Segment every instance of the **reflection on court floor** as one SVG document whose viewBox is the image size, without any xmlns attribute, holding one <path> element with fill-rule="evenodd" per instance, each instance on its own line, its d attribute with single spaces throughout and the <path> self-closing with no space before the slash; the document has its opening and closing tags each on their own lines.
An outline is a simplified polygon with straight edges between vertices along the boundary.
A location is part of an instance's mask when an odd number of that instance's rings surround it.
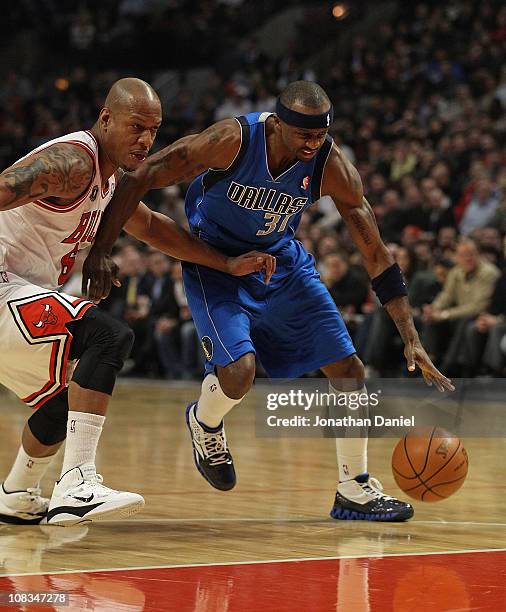
<svg viewBox="0 0 506 612">
<path fill-rule="evenodd" d="M 503 501 L 505 468 L 503 458 L 506 445 L 503 439 L 469 439 L 465 441 L 470 457 L 470 473 L 463 489 L 450 499 L 436 504 L 415 503 L 415 520 L 403 524 L 336 522 L 328 517 L 335 489 L 335 461 L 333 440 L 267 439 L 255 437 L 253 408 L 247 402 L 227 418 L 227 431 L 239 475 L 237 488 L 225 494 L 214 490 L 196 473 L 184 423 L 184 406 L 196 394 L 196 388 L 146 385 L 120 385 L 112 406 L 98 457 L 98 467 L 108 485 L 138 491 L 146 497 L 146 509 L 130 521 L 68 528 L 0 526 L 0 592 L 50 591 L 68 593 L 71 610 L 173 610 L 178 612 L 289 611 L 335 610 L 341 612 L 385 610 L 497 610 L 506 609 L 506 519 Z M 17 401 L 2 395 L 1 418 L 0 472 L 5 472 L 18 446 L 17 436 L 28 413 Z M 382 480 L 386 491 L 399 495 L 390 471 L 390 456 L 395 440 L 370 440 L 370 471 Z M 59 469 L 56 464 L 42 486 L 48 493 Z"/>
</svg>

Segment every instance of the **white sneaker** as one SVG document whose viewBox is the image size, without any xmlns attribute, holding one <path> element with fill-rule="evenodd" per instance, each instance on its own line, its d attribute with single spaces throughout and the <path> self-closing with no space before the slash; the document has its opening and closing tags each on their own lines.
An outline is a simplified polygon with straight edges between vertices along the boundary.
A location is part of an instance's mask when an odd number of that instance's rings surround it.
<svg viewBox="0 0 506 612">
<path fill-rule="evenodd" d="M 47 511 L 49 503 L 49 499 L 41 497 L 41 490 L 38 488 L 29 488 L 25 490 L 10 492 L 6 492 L 2 483 L 0 487 L 0 523 L 15 524 L 38 524 L 44 517 Z"/>
<path fill-rule="evenodd" d="M 52 525 L 71 525 L 95 521 L 126 518 L 138 512 L 144 505 L 143 497 L 134 493 L 113 490 L 103 485 L 102 476 L 96 473 L 95 465 L 89 464 L 68 470 L 55 485 L 49 506 L 45 523 Z"/>
</svg>

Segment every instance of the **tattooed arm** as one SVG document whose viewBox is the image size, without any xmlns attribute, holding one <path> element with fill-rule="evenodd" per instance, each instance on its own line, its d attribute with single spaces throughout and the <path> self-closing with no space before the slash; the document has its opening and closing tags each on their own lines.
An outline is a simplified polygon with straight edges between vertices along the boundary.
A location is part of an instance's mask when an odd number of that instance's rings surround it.
<svg viewBox="0 0 506 612">
<path fill-rule="evenodd" d="M 331 196 L 362 256 L 364 266 L 371 278 L 375 278 L 394 263 L 394 259 L 381 239 L 376 221 L 371 207 L 363 195 L 362 183 L 357 170 L 342 154 L 334 144 L 326 165 L 322 182 L 321 194 Z M 383 305 L 394 322 L 405 345 L 404 351 L 409 371 L 415 370 L 415 364 L 419 366 L 428 385 L 434 384 L 440 390 L 453 389 L 451 382 L 437 370 L 422 346 L 411 313 L 411 307 L 406 296 L 398 296 Z"/>
<path fill-rule="evenodd" d="M 242 275 L 263 269 L 267 283 L 275 268 L 275 258 L 263 253 L 251 252 L 237 258 L 229 258 L 192 236 L 167 217 L 151 211 L 140 201 L 144 193 L 151 188 L 160 188 L 184 181 L 190 180 L 208 168 L 225 169 L 233 162 L 240 148 L 241 140 L 241 131 L 238 121 L 231 119 L 219 122 L 199 134 L 185 137 L 148 158 L 136 172 L 124 174 L 105 212 L 93 245 L 83 265 L 83 293 L 97 301 L 107 296 L 112 283 L 117 284 L 115 265 L 110 256 L 111 249 L 125 223 L 128 232 L 165 253 L 186 261 L 197 263 L 236 275 Z"/>
<path fill-rule="evenodd" d="M 186 136 L 151 156 L 134 172 L 124 174 L 111 201 L 107 207 L 96 236 L 93 251 L 108 254 L 127 220 L 131 217 L 146 191 L 155 188 L 163 188 L 180 182 L 192 180 L 197 175 L 210 168 L 217 169 L 225 169 L 232 163 L 239 150 L 241 142 L 241 127 L 235 119 L 227 119 L 213 125 L 197 135 Z"/>
<path fill-rule="evenodd" d="M 40 198 L 55 198 L 62 203 L 70 202 L 76 199 L 86 191 L 93 176 L 94 164 L 92 157 L 80 147 L 67 143 L 57 143 L 13 165 L 0 174 L 0 212 L 18 207 Z"/>
</svg>

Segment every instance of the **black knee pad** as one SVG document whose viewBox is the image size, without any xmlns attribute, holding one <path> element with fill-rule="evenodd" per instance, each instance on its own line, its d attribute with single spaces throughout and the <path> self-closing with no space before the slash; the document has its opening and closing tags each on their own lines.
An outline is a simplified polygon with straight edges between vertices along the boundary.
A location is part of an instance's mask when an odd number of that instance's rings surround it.
<svg viewBox="0 0 506 612">
<path fill-rule="evenodd" d="M 134 337 L 133 331 L 123 322 L 117 320 L 97 308 L 92 308 L 80 320 L 69 323 L 68 327 L 73 336 L 69 359 L 80 359 L 71 379 L 84 388 L 101 392 L 108 394 L 112 394 L 117 374 L 121 369 L 132 348 Z"/>
<path fill-rule="evenodd" d="M 37 409 L 28 420 L 30 430 L 36 439 L 42 444 L 49 446 L 62 442 L 66 437 L 66 430 L 68 415 L 68 390 L 64 389 Z"/>
</svg>

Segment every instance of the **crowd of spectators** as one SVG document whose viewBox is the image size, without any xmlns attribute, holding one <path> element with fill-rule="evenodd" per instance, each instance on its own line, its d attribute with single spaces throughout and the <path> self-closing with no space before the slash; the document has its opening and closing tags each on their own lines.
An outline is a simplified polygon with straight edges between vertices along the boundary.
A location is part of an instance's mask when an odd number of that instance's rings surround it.
<svg viewBox="0 0 506 612">
<path fill-rule="evenodd" d="M 320 82 L 334 101 L 336 113 L 331 135 L 360 171 L 366 196 L 374 210 L 383 238 L 405 274 L 415 322 L 431 356 L 451 376 L 504 375 L 506 362 L 506 280 L 505 271 L 506 197 L 505 133 L 506 129 L 506 7 L 496 0 L 454 0 L 450 2 L 398 3 L 396 13 L 375 24 L 374 31 L 362 30 L 355 19 L 345 46 L 340 47 L 340 31 L 348 22 L 332 23 L 328 11 L 317 43 L 322 46 L 335 45 L 335 53 L 311 59 L 318 20 L 325 16 L 311 7 L 299 25 L 292 52 L 278 61 L 268 61 L 254 37 L 234 25 L 247 3 L 230 1 L 200 3 L 195 15 L 228 16 L 221 23 L 229 38 L 235 33 L 234 60 L 226 74 L 218 67 L 204 92 L 196 98 L 184 83 L 168 109 L 157 143 L 162 146 L 185 134 L 199 131 L 217 119 L 257 110 L 272 110 L 278 93 L 288 81 L 305 78 Z M 182 289 L 180 265 L 124 237 L 116 250 L 125 280 L 120 290 L 116 290 L 103 306 L 129 321 L 138 336 L 129 368 L 131 374 L 189 379 L 199 374 L 203 359 Z M 392 322 L 374 299 L 357 251 L 332 202 L 325 198 L 305 212 L 297 236 L 314 255 L 323 279 L 344 316 L 361 358 L 373 372 L 394 377 L 404 371 L 402 345 Z M 5 165 L 48 138 L 92 124 L 108 84 L 121 73 L 93 71 L 85 61 L 59 80 L 31 80 L 11 70 L 0 93 L 0 159 Z M 184 224 L 184 184 L 148 194 L 148 203 Z M 152 24 L 150 14 L 136 12 L 143 2 L 119 2 L 123 17 Z M 275 3 L 260 3 L 262 19 L 282 5 Z M 184 12 L 190 3 L 174 0 L 170 9 Z M 118 3 L 102 2 L 102 10 L 106 12 Z"/>
</svg>

